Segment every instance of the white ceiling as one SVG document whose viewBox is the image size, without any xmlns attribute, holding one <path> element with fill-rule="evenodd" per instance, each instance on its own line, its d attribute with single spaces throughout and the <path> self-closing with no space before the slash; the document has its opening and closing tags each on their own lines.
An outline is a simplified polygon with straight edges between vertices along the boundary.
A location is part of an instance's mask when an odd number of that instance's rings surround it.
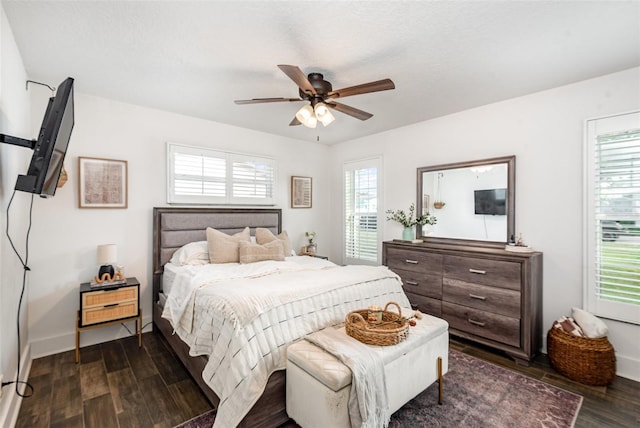
<svg viewBox="0 0 640 428">
<path fill-rule="evenodd" d="M 201 1 L 2 1 L 29 78 L 55 86 L 68 76 L 76 78 L 76 91 L 302 140 L 333 144 L 490 103 L 586 79 L 640 65 L 640 1 L 378 1 L 374 2 L 350 1 Z M 336 89 L 386 78 L 394 80 L 397 89 L 343 98 L 339 101 L 375 115 L 366 122 L 335 112 L 336 121 L 327 127 L 310 128 L 287 126 L 302 103 L 235 105 L 234 99 L 299 96 L 296 85 L 276 67 L 280 64 L 298 65 L 304 73 L 321 72 Z"/>
</svg>

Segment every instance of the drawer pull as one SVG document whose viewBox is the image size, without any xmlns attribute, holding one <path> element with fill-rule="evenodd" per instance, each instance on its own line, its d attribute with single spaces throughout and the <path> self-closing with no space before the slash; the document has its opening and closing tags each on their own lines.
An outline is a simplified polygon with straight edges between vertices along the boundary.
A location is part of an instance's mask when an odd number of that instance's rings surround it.
<svg viewBox="0 0 640 428">
<path fill-rule="evenodd" d="M 484 324 L 486 323 L 477 321 L 470 319 L 468 319 L 468 321 L 469 323 L 480 327 L 484 327 L 486 325 Z"/>
<path fill-rule="evenodd" d="M 486 273 L 487 272 L 483 270 L 473 269 L 470 268 L 469 271 L 471 273 L 485 275 Z"/>
<path fill-rule="evenodd" d="M 469 294 L 469 297 L 473 299 L 482 300 L 482 301 L 486 300 L 486 298 L 485 296 L 481 296 L 473 294 Z"/>
<path fill-rule="evenodd" d="M 112 303 L 114 304 L 109 304 L 102 306 L 105 308 L 114 307 L 120 305 L 117 303 Z"/>
<path fill-rule="evenodd" d="M 405 281 L 405 282 L 407 285 L 418 286 L 418 282 L 412 281 Z"/>
<path fill-rule="evenodd" d="M 411 264 L 418 264 L 418 262 L 419 261 L 415 260 L 406 259 L 405 262 Z"/>
</svg>

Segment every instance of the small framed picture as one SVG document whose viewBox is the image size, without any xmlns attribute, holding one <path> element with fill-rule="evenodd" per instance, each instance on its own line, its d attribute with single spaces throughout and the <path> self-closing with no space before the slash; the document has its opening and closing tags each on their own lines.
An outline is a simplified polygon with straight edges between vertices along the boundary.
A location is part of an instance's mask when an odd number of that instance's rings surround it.
<svg viewBox="0 0 640 428">
<path fill-rule="evenodd" d="M 128 187 L 127 178 L 128 168 L 127 161 L 108 159 L 85 157 L 78 157 L 79 171 L 79 208 L 128 208 Z"/>
<path fill-rule="evenodd" d="M 312 208 L 312 177 L 291 176 L 291 208 Z"/>
</svg>

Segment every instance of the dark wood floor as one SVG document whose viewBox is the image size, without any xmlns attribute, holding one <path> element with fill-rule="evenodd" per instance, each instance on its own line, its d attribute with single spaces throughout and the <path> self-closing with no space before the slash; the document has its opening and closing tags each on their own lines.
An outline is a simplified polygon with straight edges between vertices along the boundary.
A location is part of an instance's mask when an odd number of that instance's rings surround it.
<svg viewBox="0 0 640 428">
<path fill-rule="evenodd" d="M 144 333 L 142 349 L 138 348 L 136 337 L 131 337 L 81 349 L 81 363 L 74 364 L 74 350 L 34 360 L 28 380 L 35 390 L 31 398 L 24 399 L 16 427 L 97 427 L 101 428 L 118 427 L 171 427 L 205 412 L 211 408 L 197 386 L 171 352 L 163 338 L 156 333 Z M 514 370 L 581 395 L 584 399 L 575 427 L 640 427 L 640 383 L 618 377 L 607 387 L 590 387 L 573 382 L 556 373 L 550 366 L 546 356 L 542 355 L 529 368 L 518 365 L 500 353 L 459 340 L 451 340 L 452 348 Z"/>
</svg>

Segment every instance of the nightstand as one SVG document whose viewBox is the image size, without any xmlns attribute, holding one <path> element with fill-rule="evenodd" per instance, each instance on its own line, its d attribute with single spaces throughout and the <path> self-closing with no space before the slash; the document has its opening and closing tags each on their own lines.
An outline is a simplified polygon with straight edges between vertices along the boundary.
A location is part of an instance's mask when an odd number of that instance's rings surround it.
<svg viewBox="0 0 640 428">
<path fill-rule="evenodd" d="M 89 329 L 98 328 L 130 321 L 135 321 L 136 331 L 140 348 L 142 344 L 142 310 L 139 305 L 140 285 L 137 278 L 127 278 L 126 283 L 97 287 L 92 287 L 89 282 L 80 284 L 80 308 L 77 313 L 76 328 L 76 351 L 75 358 L 77 364 L 79 361 L 79 352 L 80 332 Z"/>
</svg>

